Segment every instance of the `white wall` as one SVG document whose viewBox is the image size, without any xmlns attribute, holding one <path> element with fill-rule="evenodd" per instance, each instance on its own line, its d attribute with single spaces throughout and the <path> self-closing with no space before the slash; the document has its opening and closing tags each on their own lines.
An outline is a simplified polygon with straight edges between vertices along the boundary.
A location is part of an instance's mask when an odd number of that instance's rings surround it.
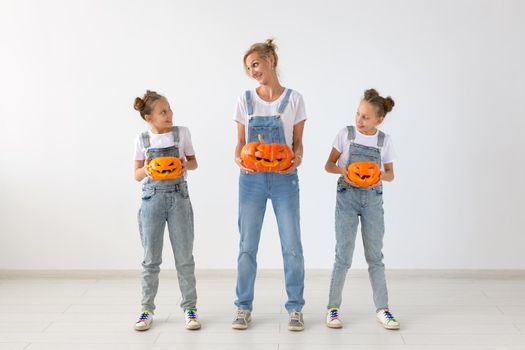
<svg viewBox="0 0 525 350">
<path fill-rule="evenodd" d="M 188 178 L 196 221 L 195 254 L 198 268 L 235 268 L 239 233 L 236 228 L 238 171 L 232 162 L 236 131 L 232 116 L 238 94 L 254 85 L 243 73 L 242 56 L 251 43 L 274 36 L 279 47 L 282 83 L 303 93 L 309 118 L 304 134 L 305 156 L 300 172 L 303 240 L 306 265 L 310 268 L 330 268 L 333 262 L 335 177 L 322 169 L 338 129 L 352 122 L 355 108 L 364 89 L 372 87 L 395 98 L 396 106 L 382 127 L 392 135 L 398 153 L 395 182 L 384 185 L 386 214 L 385 261 L 389 268 L 525 268 L 522 249 L 525 244 L 522 182 L 525 140 L 524 2 L 517 1 L 271 1 L 65 1 L 0 1 L 0 145 L 2 160 L 0 167 L 0 269 L 121 269 L 140 268 L 141 250 L 136 225 L 140 186 L 132 178 L 133 140 L 146 127 L 132 107 L 133 98 L 151 88 L 167 96 L 173 106 L 175 123 L 190 127 L 200 167 Z M 269 206 L 259 254 L 259 267 L 278 268 L 282 263 L 274 216 Z M 355 255 L 355 267 L 365 266 L 360 242 Z M 173 259 L 166 250 L 164 268 L 173 268 Z"/>
</svg>

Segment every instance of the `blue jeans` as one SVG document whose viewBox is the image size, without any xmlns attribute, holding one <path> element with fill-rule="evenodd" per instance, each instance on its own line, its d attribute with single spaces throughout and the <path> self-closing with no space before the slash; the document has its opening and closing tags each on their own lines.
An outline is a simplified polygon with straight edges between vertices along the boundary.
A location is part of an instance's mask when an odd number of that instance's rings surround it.
<svg viewBox="0 0 525 350">
<path fill-rule="evenodd" d="M 142 193 L 142 203 L 138 215 L 140 236 L 144 250 L 142 285 L 142 310 L 155 311 L 154 299 L 158 291 L 160 266 L 162 259 L 163 240 L 166 223 L 168 224 L 168 230 L 175 261 L 179 286 L 182 296 L 182 300 L 180 305 L 183 309 L 196 306 L 197 299 L 195 274 L 194 273 L 195 265 L 192 251 L 194 236 L 193 213 L 186 181 L 178 185 L 166 186 L 144 185 Z"/>
<path fill-rule="evenodd" d="M 235 304 L 239 309 L 252 310 L 254 294 L 254 286 L 256 275 L 257 263 L 256 259 L 267 199 L 271 199 L 277 221 L 284 263 L 285 283 L 288 299 L 285 306 L 288 311 L 300 311 L 304 305 L 303 293 L 304 289 L 304 263 L 300 229 L 299 200 L 299 188 L 297 172 L 285 175 L 276 173 L 261 173 L 247 174 L 241 173 L 239 181 L 239 215 L 238 222 L 240 234 L 240 246 L 238 260 L 238 271 L 236 292 L 237 298 Z"/>
<path fill-rule="evenodd" d="M 357 188 L 348 185 L 341 178 L 338 183 L 335 219 L 336 233 L 336 243 L 335 260 L 331 280 L 328 308 L 339 308 L 342 301 L 342 293 L 347 272 L 351 265 L 354 250 L 358 224 L 360 218 L 365 257 L 367 262 L 370 281 L 372 286 L 374 303 L 377 310 L 388 307 L 388 297 L 382 253 L 384 230 L 384 219 L 382 189 L 382 184 L 372 189 Z"/>
</svg>

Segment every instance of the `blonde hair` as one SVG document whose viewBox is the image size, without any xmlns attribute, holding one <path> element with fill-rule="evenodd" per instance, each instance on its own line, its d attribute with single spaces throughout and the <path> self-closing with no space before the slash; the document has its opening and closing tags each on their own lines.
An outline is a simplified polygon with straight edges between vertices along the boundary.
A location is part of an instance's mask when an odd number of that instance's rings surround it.
<svg viewBox="0 0 525 350">
<path fill-rule="evenodd" d="M 260 57 L 264 59 L 269 59 L 272 55 L 274 58 L 274 69 L 277 67 L 278 57 L 276 53 L 277 47 L 274 43 L 274 39 L 270 38 L 263 43 L 256 43 L 252 45 L 246 52 L 243 58 L 243 64 L 247 73 L 246 61 L 247 57 L 253 53 L 257 53 Z"/>
</svg>

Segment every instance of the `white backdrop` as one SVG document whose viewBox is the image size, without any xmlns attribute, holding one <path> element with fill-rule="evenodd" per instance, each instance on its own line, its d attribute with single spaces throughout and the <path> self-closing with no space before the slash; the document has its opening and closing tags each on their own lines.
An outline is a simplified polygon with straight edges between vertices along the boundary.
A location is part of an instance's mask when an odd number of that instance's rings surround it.
<svg viewBox="0 0 525 350">
<path fill-rule="evenodd" d="M 0 173 L 0 269 L 139 269 L 141 250 L 136 224 L 140 187 L 132 175 L 133 138 L 147 126 L 132 107 L 133 99 L 149 88 L 165 95 L 174 107 L 174 123 L 190 127 L 200 167 L 188 177 L 196 224 L 195 256 L 198 268 L 235 268 L 239 236 L 236 227 L 238 170 L 232 161 L 236 130 L 232 117 L 238 95 L 256 85 L 243 73 L 242 56 L 251 43 L 274 37 L 279 48 L 280 74 L 283 84 L 304 94 L 308 117 L 304 137 L 304 162 L 300 170 L 302 227 L 306 267 L 330 268 L 333 262 L 335 184 L 337 176 L 324 173 L 324 164 L 337 131 L 351 122 L 362 92 L 371 86 L 394 98 L 397 107 L 387 117 L 382 129 L 392 135 L 398 156 L 395 163 L 396 181 L 385 185 L 386 234 L 384 255 L 388 268 L 448 268 L 523 269 L 524 223 L 522 182 L 525 140 L 524 1 L 332 1 L 132 1 L 0 0 L 0 146 L 2 158 Z M 259 268 L 278 268 L 283 266 L 273 210 L 269 205 L 259 252 Z M 359 241 L 354 266 L 366 267 Z M 172 255 L 166 248 L 163 268 L 174 268 Z"/>
</svg>

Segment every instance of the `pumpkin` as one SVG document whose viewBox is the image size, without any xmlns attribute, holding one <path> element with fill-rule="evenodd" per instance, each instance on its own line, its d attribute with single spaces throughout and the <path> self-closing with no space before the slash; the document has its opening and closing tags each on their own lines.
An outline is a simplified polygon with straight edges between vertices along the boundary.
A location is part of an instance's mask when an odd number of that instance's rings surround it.
<svg viewBox="0 0 525 350">
<path fill-rule="evenodd" d="M 182 164 L 178 157 L 158 157 L 149 161 L 148 171 L 150 172 L 152 179 L 157 180 L 163 180 L 176 179 L 182 175 Z"/>
<path fill-rule="evenodd" d="M 291 167 L 294 156 L 293 151 L 285 144 L 266 144 L 262 136 L 258 134 L 259 142 L 251 142 L 243 146 L 241 153 L 241 159 L 244 167 L 260 172 L 274 172 L 283 171 Z"/>
<path fill-rule="evenodd" d="M 380 170 L 376 162 L 354 162 L 348 166 L 348 179 L 352 182 L 360 187 L 367 187 L 372 186 L 376 184 L 380 181 Z"/>
</svg>

